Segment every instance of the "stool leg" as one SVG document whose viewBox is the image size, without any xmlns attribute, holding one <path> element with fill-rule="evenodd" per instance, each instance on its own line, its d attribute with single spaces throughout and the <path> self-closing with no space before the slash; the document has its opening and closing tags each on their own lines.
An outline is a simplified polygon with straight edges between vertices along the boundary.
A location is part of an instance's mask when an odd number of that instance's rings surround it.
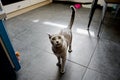
<svg viewBox="0 0 120 80">
<path fill-rule="evenodd" d="M 118 12 L 120 8 L 120 4 L 119 4 L 115 7 L 117 7 L 115 14 L 115 18 L 118 14 Z"/>
<path fill-rule="evenodd" d="M 88 31 L 91 23 L 91 21 L 93 17 L 93 15 L 95 11 L 98 0 L 94 0 L 90 11 L 89 19 L 88 26 Z"/>
<path fill-rule="evenodd" d="M 102 15 L 100 23 L 98 32 L 97 36 L 99 37 L 100 31 L 101 31 L 102 23 L 103 23 L 106 12 L 107 7 L 107 3 L 106 2 L 103 6 L 102 13 Z"/>
</svg>

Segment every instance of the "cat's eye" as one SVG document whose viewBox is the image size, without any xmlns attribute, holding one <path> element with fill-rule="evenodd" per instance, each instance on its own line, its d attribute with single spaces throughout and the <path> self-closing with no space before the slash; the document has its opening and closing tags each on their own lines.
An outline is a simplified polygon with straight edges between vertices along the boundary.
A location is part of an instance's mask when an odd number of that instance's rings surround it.
<svg viewBox="0 0 120 80">
<path fill-rule="evenodd" d="M 52 40 L 55 40 L 55 37 L 53 37 Z"/>
<path fill-rule="evenodd" d="M 58 39 L 61 39 L 61 36 L 58 36 Z"/>
</svg>

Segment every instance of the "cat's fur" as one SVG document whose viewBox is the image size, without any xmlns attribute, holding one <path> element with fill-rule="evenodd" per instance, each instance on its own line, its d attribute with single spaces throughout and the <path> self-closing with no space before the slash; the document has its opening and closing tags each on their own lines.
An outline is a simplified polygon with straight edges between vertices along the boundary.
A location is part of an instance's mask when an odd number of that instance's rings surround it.
<svg viewBox="0 0 120 80">
<path fill-rule="evenodd" d="M 57 65 L 60 66 L 60 72 L 63 73 L 65 72 L 65 66 L 66 60 L 67 50 L 69 46 L 69 50 L 67 51 L 71 52 L 72 50 L 71 49 L 72 37 L 72 33 L 71 29 L 74 21 L 75 15 L 75 7 L 74 6 L 70 6 L 71 10 L 72 8 L 72 13 L 70 22 L 67 28 L 62 29 L 58 34 L 52 34 L 54 35 L 48 34 L 49 36 L 50 41 L 52 45 L 52 50 L 57 57 L 58 61 Z"/>
</svg>

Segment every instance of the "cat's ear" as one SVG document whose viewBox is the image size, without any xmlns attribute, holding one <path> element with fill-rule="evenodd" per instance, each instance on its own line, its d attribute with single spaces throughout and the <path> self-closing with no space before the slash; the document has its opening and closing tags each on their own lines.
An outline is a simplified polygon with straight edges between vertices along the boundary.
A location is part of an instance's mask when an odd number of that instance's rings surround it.
<svg viewBox="0 0 120 80">
<path fill-rule="evenodd" d="M 52 36 L 51 34 L 48 34 L 49 38 L 50 40 Z"/>
</svg>

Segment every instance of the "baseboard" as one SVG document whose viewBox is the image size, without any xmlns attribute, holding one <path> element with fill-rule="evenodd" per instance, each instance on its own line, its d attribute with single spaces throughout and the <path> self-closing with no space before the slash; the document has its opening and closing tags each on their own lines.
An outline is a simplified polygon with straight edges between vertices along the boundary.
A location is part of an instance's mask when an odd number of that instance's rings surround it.
<svg viewBox="0 0 120 80">
<path fill-rule="evenodd" d="M 37 8 L 48 4 L 51 3 L 51 0 L 46 0 L 48 1 L 44 1 L 34 5 L 21 9 L 7 14 L 7 18 L 5 19 L 9 19 L 19 15 L 27 12 Z"/>
<path fill-rule="evenodd" d="M 92 4 L 92 2 L 79 2 L 67 1 L 53 1 L 54 3 L 58 3 L 69 4 L 73 5 L 74 4 L 82 4 L 87 5 L 88 4 Z"/>
</svg>

